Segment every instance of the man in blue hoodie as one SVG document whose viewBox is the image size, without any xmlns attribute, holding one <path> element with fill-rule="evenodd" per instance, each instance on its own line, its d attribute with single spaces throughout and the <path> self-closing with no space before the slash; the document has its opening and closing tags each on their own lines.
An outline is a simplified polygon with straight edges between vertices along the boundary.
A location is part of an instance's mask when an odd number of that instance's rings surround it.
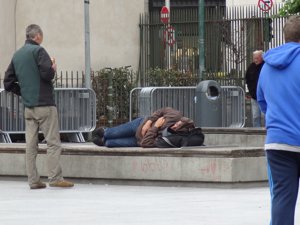
<svg viewBox="0 0 300 225">
<path fill-rule="evenodd" d="M 294 219 L 295 209 L 299 187 L 300 167 L 300 16 L 292 16 L 287 21 L 284 27 L 284 32 L 286 44 L 270 50 L 264 56 L 265 63 L 261 71 L 257 91 L 257 99 L 262 112 L 265 113 L 267 134 L 265 145 L 268 167 L 268 172 L 272 203 L 271 210 L 271 225 L 294 225 Z"/>
</svg>

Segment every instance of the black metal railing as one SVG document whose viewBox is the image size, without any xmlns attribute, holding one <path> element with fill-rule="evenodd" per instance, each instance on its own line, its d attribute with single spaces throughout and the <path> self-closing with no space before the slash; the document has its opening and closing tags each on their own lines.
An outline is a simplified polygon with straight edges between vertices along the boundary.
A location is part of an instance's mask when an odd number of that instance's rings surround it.
<svg viewBox="0 0 300 225">
<path fill-rule="evenodd" d="M 255 5 L 228 7 L 221 6 L 211 7 L 206 7 L 205 12 L 205 73 L 202 77 L 205 79 L 210 78 L 216 79 L 223 82 L 228 82 L 241 85 L 244 89 L 244 75 L 248 65 L 252 62 L 252 52 L 259 49 L 265 51 L 284 43 L 282 28 L 286 18 L 276 16 L 282 4 L 275 4 L 268 13 L 262 11 Z M 140 15 L 140 64 L 139 79 L 141 86 L 148 86 L 151 79 L 150 73 L 154 68 L 169 69 L 186 73 L 192 74 L 192 76 L 199 76 L 199 42 L 198 37 L 199 31 L 198 12 L 198 8 L 180 9 L 176 8 L 171 11 L 170 20 L 170 24 L 165 25 L 160 22 L 160 15 L 159 11 L 155 11 Z M 175 32 L 169 35 L 175 40 L 169 43 L 165 35 L 170 26 Z"/>
</svg>

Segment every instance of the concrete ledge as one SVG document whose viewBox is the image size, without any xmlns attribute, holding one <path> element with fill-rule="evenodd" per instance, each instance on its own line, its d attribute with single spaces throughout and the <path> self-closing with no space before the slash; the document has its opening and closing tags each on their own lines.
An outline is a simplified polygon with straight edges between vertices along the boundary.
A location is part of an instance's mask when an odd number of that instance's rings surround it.
<svg viewBox="0 0 300 225">
<path fill-rule="evenodd" d="M 61 160 L 63 169 L 63 173 L 65 177 L 85 179 L 112 179 L 116 180 L 157 181 L 192 182 L 206 182 L 223 183 L 246 182 L 259 182 L 267 180 L 266 162 L 263 148 L 259 147 L 227 147 L 223 146 L 207 147 L 199 147 L 175 149 L 167 149 L 117 148 L 112 148 L 98 147 L 89 143 L 83 144 L 64 144 L 62 156 Z M 0 176 L 25 176 L 25 144 L 1 144 L 0 149 Z M 47 176 L 45 155 L 46 153 L 46 145 L 40 145 L 39 154 L 37 161 L 39 171 L 42 176 Z"/>
<path fill-rule="evenodd" d="M 264 146 L 266 131 L 264 128 L 203 128 L 203 132 L 205 135 L 205 143 L 207 146 L 214 145 L 228 145 L 226 146 L 234 145 L 242 147 L 260 147 L 262 148 Z"/>
</svg>

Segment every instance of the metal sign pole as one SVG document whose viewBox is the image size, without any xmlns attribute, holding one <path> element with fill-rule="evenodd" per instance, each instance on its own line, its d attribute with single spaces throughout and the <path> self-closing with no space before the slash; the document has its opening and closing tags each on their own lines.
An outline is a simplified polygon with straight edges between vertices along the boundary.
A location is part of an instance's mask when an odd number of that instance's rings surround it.
<svg viewBox="0 0 300 225">
<path fill-rule="evenodd" d="M 199 0 L 198 12 L 199 20 L 199 81 L 203 80 L 203 76 L 205 69 L 205 1 L 203 0 Z"/>
<path fill-rule="evenodd" d="M 168 34 L 166 39 L 167 51 L 167 69 L 171 69 L 171 47 L 169 43 L 169 39 Z M 170 9 L 170 0 L 165 0 L 165 6 L 168 8 L 169 12 L 169 21 L 167 25 L 167 29 L 170 25 L 170 20 L 171 16 Z"/>
<path fill-rule="evenodd" d="M 85 39 L 85 87 L 87 88 L 91 88 L 91 68 L 90 64 L 91 59 L 90 52 L 90 35 L 89 16 L 89 4 L 90 4 L 89 0 L 84 0 L 84 21 Z"/>
</svg>

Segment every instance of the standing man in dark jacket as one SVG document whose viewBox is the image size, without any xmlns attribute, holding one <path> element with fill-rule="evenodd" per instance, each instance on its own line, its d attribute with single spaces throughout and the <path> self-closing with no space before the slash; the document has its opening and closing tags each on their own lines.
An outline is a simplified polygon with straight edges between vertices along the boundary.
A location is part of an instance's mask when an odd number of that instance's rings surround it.
<svg viewBox="0 0 300 225">
<path fill-rule="evenodd" d="M 246 72 L 246 82 L 249 92 L 251 96 L 251 101 L 252 119 L 253 127 L 261 127 L 261 112 L 257 102 L 257 98 L 256 94 L 257 86 L 258 81 L 260 72 L 264 64 L 263 57 L 263 51 L 259 50 L 253 52 L 253 61 L 249 66 Z"/>
<path fill-rule="evenodd" d="M 48 54 L 44 48 L 40 46 L 43 40 L 43 33 L 41 29 L 38 25 L 33 24 L 26 27 L 26 41 L 23 47 L 16 51 L 8 68 L 5 74 L 4 83 L 5 90 L 9 91 L 21 96 L 25 109 L 26 143 L 26 166 L 29 185 L 31 189 L 36 189 L 45 188 L 46 184 L 41 181 L 36 166 L 36 159 L 38 151 L 38 135 L 39 129 L 43 132 L 47 145 L 47 159 L 49 186 L 56 187 L 72 187 L 74 184 L 63 179 L 60 163 L 61 147 L 57 111 L 54 100 L 54 90 L 52 82 L 57 68 L 54 60 L 51 60 Z"/>
</svg>

